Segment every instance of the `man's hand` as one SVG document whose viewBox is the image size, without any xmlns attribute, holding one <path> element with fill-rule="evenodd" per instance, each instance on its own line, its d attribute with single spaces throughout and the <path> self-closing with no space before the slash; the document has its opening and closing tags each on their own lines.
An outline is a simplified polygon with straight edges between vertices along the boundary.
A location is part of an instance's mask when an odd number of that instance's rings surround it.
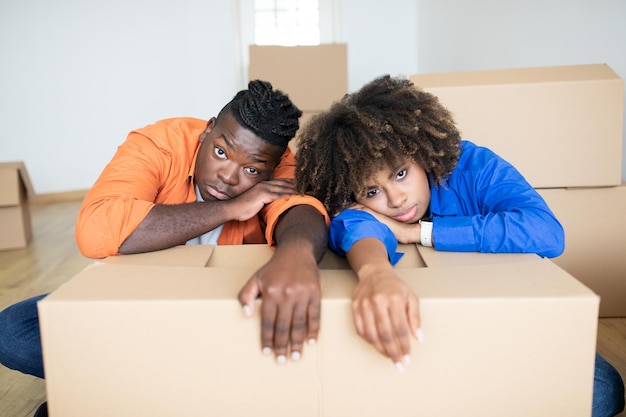
<svg viewBox="0 0 626 417">
<path fill-rule="evenodd" d="M 259 213 L 264 206 L 278 199 L 291 196 L 295 194 L 295 187 L 293 179 L 273 179 L 275 180 L 263 181 L 258 183 L 248 190 L 240 195 L 230 200 L 224 201 L 228 206 L 228 212 L 233 213 L 235 218 L 229 220 L 245 221 L 253 217 Z"/>
<path fill-rule="evenodd" d="M 269 355 L 273 352 L 278 363 L 285 363 L 289 354 L 294 362 L 301 358 L 304 342 L 312 343 L 316 341 L 319 329 L 321 292 L 318 266 L 313 258 L 303 260 L 300 251 L 293 249 L 276 252 L 272 259 L 254 274 L 239 293 L 239 300 L 248 316 L 253 314 L 254 300 L 260 295 L 262 296 L 261 315 L 261 345 L 264 353 Z"/>
<path fill-rule="evenodd" d="M 258 296 L 262 296 L 261 314 L 261 346 L 265 354 L 274 353 L 277 361 L 281 363 L 285 363 L 289 354 L 293 361 L 301 357 L 305 340 L 310 344 L 316 341 L 320 325 L 321 297 L 320 278 L 317 264 L 321 259 L 327 247 L 327 228 L 324 218 L 320 212 L 308 205 L 299 205 L 291 208 L 283 214 L 275 228 L 274 234 L 277 246 L 272 259 L 256 272 L 241 290 L 238 297 L 246 313 L 251 317 L 254 306 L 254 301 Z"/>
</svg>

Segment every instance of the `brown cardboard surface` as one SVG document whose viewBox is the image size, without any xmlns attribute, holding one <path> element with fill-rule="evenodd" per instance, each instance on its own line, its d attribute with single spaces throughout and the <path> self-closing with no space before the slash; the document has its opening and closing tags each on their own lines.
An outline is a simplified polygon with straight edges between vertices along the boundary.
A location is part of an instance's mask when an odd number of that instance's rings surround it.
<svg viewBox="0 0 626 417">
<path fill-rule="evenodd" d="M 212 256 L 215 246 L 211 245 L 192 245 L 188 246 L 183 245 L 167 249 L 167 250 L 136 254 L 111 256 L 99 261 L 110 264 L 115 264 L 157 266 L 189 266 L 202 267 L 207 266 L 209 260 Z"/>
<path fill-rule="evenodd" d="M 151 266 L 128 256 L 125 264 L 94 263 L 39 303 L 49 410 L 51 417 L 74 416 L 199 415 L 236 416 L 338 416 L 495 415 L 518 416 L 550 415 L 589 416 L 591 407 L 598 297 L 552 262 L 536 257 L 518 258 L 511 262 L 474 261 L 464 264 L 397 268 L 398 273 L 419 295 L 425 343 L 412 343 L 412 363 L 403 374 L 354 333 L 349 299 L 356 280 L 351 270 L 322 268 L 322 327 L 317 345 L 305 347 L 303 359 L 282 366 L 261 354 L 258 307 L 253 318 L 245 318 L 235 295 L 268 253 L 260 245 L 214 247 L 208 266 Z M 423 248 L 409 245 L 402 247 L 417 263 Z M 163 257 L 171 256 L 175 251 L 161 251 Z M 237 266 L 232 265 L 234 259 L 245 261 Z"/>
<path fill-rule="evenodd" d="M 29 202 L 29 198 L 33 199 L 35 197 L 34 190 L 31 183 L 24 163 L 20 161 L 16 162 L 4 162 L 0 163 L 0 231 L 0 250 L 25 248 L 32 238 L 32 231 Z"/>
<path fill-rule="evenodd" d="M 327 109 L 333 101 L 341 98 L 347 91 L 347 44 L 324 44 L 313 46 L 269 46 L 251 45 L 249 51 L 249 80 L 258 79 L 270 81 L 274 87 L 281 90 L 288 95 L 295 104 L 304 112 L 318 111 Z"/>
<path fill-rule="evenodd" d="M 538 190 L 562 224 L 565 230 L 566 243 L 564 254 L 554 259 L 555 263 L 567 271 L 595 292 L 601 297 L 600 317 L 626 317 L 626 258 L 624 250 L 626 246 L 626 183 L 616 187 L 570 189 L 550 189 Z"/>
<path fill-rule="evenodd" d="M 530 183 L 536 188 L 601 186 L 615 186 L 621 183 L 622 159 L 624 88 L 623 80 L 606 64 L 581 65 L 429 74 L 417 74 L 410 77 L 415 84 L 439 97 L 442 104 L 453 113 L 463 138 L 490 148 L 518 168 Z"/>
<path fill-rule="evenodd" d="M 431 267 L 438 266 L 458 266 L 480 264 L 524 262 L 540 258 L 535 254 L 503 254 L 462 252 L 449 252 L 439 251 L 431 247 L 419 247 L 419 253 L 425 266 Z"/>
</svg>

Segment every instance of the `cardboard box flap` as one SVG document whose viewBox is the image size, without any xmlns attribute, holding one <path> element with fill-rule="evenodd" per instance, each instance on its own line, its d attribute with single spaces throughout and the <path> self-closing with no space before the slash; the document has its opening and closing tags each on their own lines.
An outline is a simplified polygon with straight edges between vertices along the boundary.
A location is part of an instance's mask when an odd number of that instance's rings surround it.
<svg viewBox="0 0 626 417">
<path fill-rule="evenodd" d="M 499 253 L 454 252 L 439 251 L 431 247 L 418 246 L 419 253 L 427 267 L 442 266 L 450 266 L 484 264 L 493 264 L 502 263 L 523 262 L 540 258 L 537 254 Z"/>
<path fill-rule="evenodd" d="M 421 88 L 434 87 L 482 86 L 489 85 L 542 83 L 590 81 L 599 80 L 614 80 L 618 82 L 622 82 L 621 78 L 606 64 L 590 64 L 586 65 L 580 65 L 509 69 L 439 73 L 417 74 L 415 80 Z"/>
<path fill-rule="evenodd" d="M 16 161 L 12 162 L 0 162 L 0 206 L 20 205 L 20 187 L 23 187 L 25 194 L 31 201 L 35 199 L 36 195 L 25 166 L 24 162 L 20 161 Z"/>
<path fill-rule="evenodd" d="M 248 268 L 235 268 L 227 269 L 184 266 L 160 266 L 96 263 L 82 271 L 45 298 L 46 303 L 58 301 L 62 302 L 75 301 L 118 301 L 209 300 L 221 300 L 237 302 L 237 293 L 255 270 Z"/>
<path fill-rule="evenodd" d="M 121 255 L 111 256 L 98 261 L 107 264 L 128 265 L 165 266 L 189 266 L 202 267 L 207 266 L 212 256 L 215 249 L 215 245 L 182 245 L 175 247 L 158 251 L 128 255 Z"/>
<path fill-rule="evenodd" d="M 549 260 L 536 257 L 523 261 L 508 263 L 476 264 L 442 266 L 412 269 L 408 268 L 397 269 L 398 276 L 408 283 L 422 301 L 433 299 L 471 299 L 500 298 L 507 300 L 530 298 L 576 298 L 587 297 L 595 303 L 599 302 L 598 296 L 566 272 Z M 322 274 L 324 299 L 349 299 L 358 279 L 352 274 L 348 275 L 341 271 L 323 270 Z"/>
</svg>

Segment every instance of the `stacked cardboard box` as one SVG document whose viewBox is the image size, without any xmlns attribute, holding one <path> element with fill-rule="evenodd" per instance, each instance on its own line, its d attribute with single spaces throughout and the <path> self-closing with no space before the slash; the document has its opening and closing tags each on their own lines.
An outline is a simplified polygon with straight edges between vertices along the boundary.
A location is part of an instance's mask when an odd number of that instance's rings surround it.
<svg viewBox="0 0 626 417">
<path fill-rule="evenodd" d="M 622 215 L 626 210 L 626 185 L 622 184 L 622 162 L 624 81 L 606 64 L 566 66 L 414 75 L 410 78 L 416 85 L 438 96 L 440 100 L 453 114 L 464 138 L 490 148 L 517 167 L 546 200 L 564 226 L 566 234 L 566 252 L 554 261 L 601 296 L 600 316 L 626 316 L 626 258 L 620 254 L 620 248 L 626 247 L 626 226 Z"/>
<path fill-rule="evenodd" d="M 349 301 L 357 280 L 345 261 L 328 252 L 322 263 L 322 320 L 318 343 L 305 347 L 301 361 L 280 366 L 261 353 L 258 304 L 254 318 L 245 318 L 236 295 L 255 270 L 272 256 L 267 245 L 181 247 L 150 254 L 113 257 L 91 265 L 39 303 L 49 411 L 51 416 L 247 416 L 282 416 L 341 417 L 345 416 L 488 415 L 520 417 L 549 415 L 590 416 L 599 297 L 555 264 L 534 255 L 446 253 L 412 245 L 400 246 L 405 255 L 395 270 L 419 296 L 424 342 L 412 344 L 412 362 L 402 374 L 384 357 L 355 334 Z"/>
<path fill-rule="evenodd" d="M 0 162 L 0 250 L 15 249 L 26 247 L 29 243 L 32 237 L 31 220 L 29 202 L 35 195 L 24 162 Z"/>
<path fill-rule="evenodd" d="M 313 46 L 269 46 L 251 45 L 249 51 L 249 80 L 260 79 L 269 81 L 277 88 L 288 94 L 292 100 L 303 112 L 301 127 L 315 114 L 328 108 L 332 102 L 341 98 L 347 91 L 348 86 L 347 59 L 347 44 L 324 44 Z M 298 143 L 293 142 L 295 149 Z"/>
</svg>

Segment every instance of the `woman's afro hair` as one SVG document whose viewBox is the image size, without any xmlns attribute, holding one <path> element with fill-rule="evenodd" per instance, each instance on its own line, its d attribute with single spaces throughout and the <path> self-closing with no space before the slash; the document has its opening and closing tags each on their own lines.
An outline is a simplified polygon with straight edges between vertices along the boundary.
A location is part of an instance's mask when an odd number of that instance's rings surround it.
<svg viewBox="0 0 626 417">
<path fill-rule="evenodd" d="M 387 167 L 397 168 L 409 161 L 417 163 L 424 169 L 435 186 L 442 184 L 455 167 L 460 153 L 460 134 L 449 111 L 441 105 L 437 97 L 420 89 L 407 79 L 386 75 L 369 82 L 356 92 L 346 95 L 327 110 L 311 118 L 298 135 L 296 161 L 296 186 L 299 193 L 313 196 L 320 200 L 332 216 L 356 202 L 356 196 L 365 194 L 366 180 L 378 171 Z"/>
</svg>

